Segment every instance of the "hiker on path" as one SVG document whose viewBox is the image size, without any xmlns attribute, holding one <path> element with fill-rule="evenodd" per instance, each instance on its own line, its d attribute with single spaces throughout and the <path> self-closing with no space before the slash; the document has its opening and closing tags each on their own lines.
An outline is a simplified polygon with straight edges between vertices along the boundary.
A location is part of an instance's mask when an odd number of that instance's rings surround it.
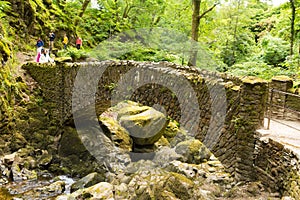
<svg viewBox="0 0 300 200">
<path fill-rule="evenodd" d="M 66 34 L 64 34 L 63 42 L 64 46 L 64 49 L 68 48 L 67 47 L 68 42 L 68 38 Z"/>
<path fill-rule="evenodd" d="M 49 51 L 51 52 L 52 51 L 54 47 L 54 43 L 55 35 L 52 30 L 49 34 Z"/>
<path fill-rule="evenodd" d="M 76 48 L 79 50 L 81 48 L 82 44 L 82 39 L 78 36 L 76 40 Z"/>
</svg>

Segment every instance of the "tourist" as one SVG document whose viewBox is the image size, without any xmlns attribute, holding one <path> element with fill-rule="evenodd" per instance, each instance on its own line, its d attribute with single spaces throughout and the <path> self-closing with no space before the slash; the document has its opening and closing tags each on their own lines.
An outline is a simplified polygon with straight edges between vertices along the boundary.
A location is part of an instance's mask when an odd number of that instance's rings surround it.
<svg viewBox="0 0 300 200">
<path fill-rule="evenodd" d="M 37 48 L 37 53 L 39 53 L 43 47 L 44 45 L 44 44 L 43 40 L 39 37 L 36 44 Z"/>
<path fill-rule="evenodd" d="M 41 63 L 54 62 L 54 60 L 50 58 L 49 51 L 44 49 L 41 49 L 40 58 L 39 59 L 39 63 Z"/>
<path fill-rule="evenodd" d="M 52 51 L 54 47 L 54 43 L 55 35 L 52 30 L 49 34 L 49 51 L 51 52 Z"/>
<path fill-rule="evenodd" d="M 65 50 L 67 48 L 68 40 L 68 38 L 66 34 L 64 34 L 63 42 L 64 48 Z"/>
<path fill-rule="evenodd" d="M 79 50 L 81 48 L 82 44 L 82 39 L 78 36 L 76 40 L 76 48 Z"/>
</svg>

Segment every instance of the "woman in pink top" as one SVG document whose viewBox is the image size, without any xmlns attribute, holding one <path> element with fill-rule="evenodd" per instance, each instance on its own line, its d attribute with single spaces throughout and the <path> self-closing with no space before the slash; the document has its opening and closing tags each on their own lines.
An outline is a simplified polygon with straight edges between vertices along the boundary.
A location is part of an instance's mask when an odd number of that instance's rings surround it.
<svg viewBox="0 0 300 200">
<path fill-rule="evenodd" d="M 76 48 L 79 49 L 81 48 L 82 44 L 82 39 L 79 37 L 77 37 L 76 42 Z"/>
</svg>

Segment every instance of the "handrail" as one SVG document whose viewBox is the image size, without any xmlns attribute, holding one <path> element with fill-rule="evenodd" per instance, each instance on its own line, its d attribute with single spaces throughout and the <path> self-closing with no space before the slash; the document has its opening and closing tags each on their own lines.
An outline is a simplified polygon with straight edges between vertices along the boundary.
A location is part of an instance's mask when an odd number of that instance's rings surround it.
<svg viewBox="0 0 300 200">
<path fill-rule="evenodd" d="M 276 92 L 289 95 L 291 96 L 295 96 L 300 98 L 300 95 L 287 92 L 281 91 L 273 88 L 268 91 L 271 91 Z"/>
<path fill-rule="evenodd" d="M 300 114 L 300 112 L 287 107 L 286 108 L 286 103 L 285 101 L 283 106 L 278 105 L 274 105 L 273 102 L 273 94 L 274 92 L 279 93 L 286 95 L 297 97 L 300 99 L 300 95 L 295 94 L 287 92 L 282 91 L 272 88 L 270 89 L 269 90 L 271 94 L 270 95 L 270 99 L 268 105 L 269 105 L 268 108 L 267 113 L 268 111 L 268 122 L 267 127 L 268 131 L 270 128 L 270 124 L 272 113 L 271 109 L 272 107 L 283 108 L 283 115 L 284 115 L 286 110 L 287 110 L 293 113 Z"/>
</svg>

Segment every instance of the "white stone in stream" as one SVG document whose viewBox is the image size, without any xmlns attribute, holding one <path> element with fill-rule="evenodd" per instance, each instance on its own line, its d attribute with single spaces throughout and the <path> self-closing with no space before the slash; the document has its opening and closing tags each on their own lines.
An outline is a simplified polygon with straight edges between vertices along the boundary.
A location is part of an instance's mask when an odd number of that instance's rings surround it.
<svg viewBox="0 0 300 200">
<path fill-rule="evenodd" d="M 94 199 L 101 199 L 110 200 L 114 200 L 114 198 L 113 189 L 114 189 L 112 184 L 105 182 L 101 182 L 88 188 L 80 189 L 69 195 L 65 195 L 64 194 L 63 198 L 57 197 L 56 200 L 60 200 L 64 199 L 64 197 L 69 197 L 66 199 L 77 199 L 80 195 L 85 194 L 90 194 L 93 198 Z"/>
</svg>

